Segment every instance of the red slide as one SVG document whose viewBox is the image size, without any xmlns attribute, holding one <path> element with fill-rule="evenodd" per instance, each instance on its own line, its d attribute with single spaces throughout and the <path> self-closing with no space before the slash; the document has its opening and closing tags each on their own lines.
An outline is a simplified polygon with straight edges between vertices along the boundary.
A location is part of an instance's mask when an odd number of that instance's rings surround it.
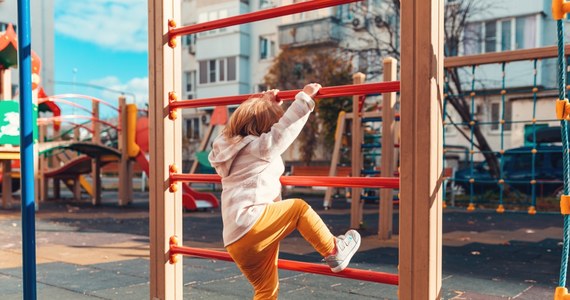
<svg viewBox="0 0 570 300">
<path fill-rule="evenodd" d="M 183 207 L 189 211 L 194 211 L 205 208 L 219 208 L 219 202 L 215 195 L 208 193 L 199 192 L 194 190 L 186 183 L 181 183 L 183 190 Z M 136 142 L 141 149 L 135 159 L 143 171 L 150 177 L 149 170 L 149 163 L 144 153 L 148 151 L 148 141 L 149 137 L 148 124 L 148 118 L 140 118 L 137 122 L 137 127 Z"/>
</svg>

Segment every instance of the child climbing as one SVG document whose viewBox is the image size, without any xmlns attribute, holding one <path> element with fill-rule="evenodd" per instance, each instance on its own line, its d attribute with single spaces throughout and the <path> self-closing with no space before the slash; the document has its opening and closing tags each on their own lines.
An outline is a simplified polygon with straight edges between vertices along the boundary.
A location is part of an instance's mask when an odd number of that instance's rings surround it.
<svg viewBox="0 0 570 300">
<path fill-rule="evenodd" d="M 280 241 L 296 229 L 323 256 L 333 272 L 339 272 L 346 268 L 351 258 L 360 246 L 361 238 L 357 231 L 351 230 L 338 237 L 334 237 L 317 213 L 304 201 L 300 199 L 281 200 L 281 185 L 279 179 L 285 170 L 281 156 L 297 137 L 303 128 L 315 106 L 313 98 L 322 86 L 313 83 L 305 86 L 303 90 L 296 95 L 295 100 L 286 112 L 281 108 L 277 90 L 272 90 L 251 97 L 237 108 L 223 132 L 215 140 L 209 158 L 210 162 L 222 179 L 222 209 L 224 246 L 254 288 L 254 299 L 277 299 L 279 285 L 277 264 Z"/>
</svg>

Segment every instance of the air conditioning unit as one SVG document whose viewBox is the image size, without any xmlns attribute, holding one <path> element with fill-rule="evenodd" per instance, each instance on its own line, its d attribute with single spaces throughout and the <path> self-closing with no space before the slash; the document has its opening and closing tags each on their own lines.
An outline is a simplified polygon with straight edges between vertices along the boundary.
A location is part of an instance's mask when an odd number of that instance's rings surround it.
<svg viewBox="0 0 570 300">
<path fill-rule="evenodd" d="M 353 28 L 356 30 L 361 30 L 365 28 L 366 28 L 367 22 L 368 21 L 364 18 L 359 17 L 355 17 L 352 21 Z"/>
</svg>

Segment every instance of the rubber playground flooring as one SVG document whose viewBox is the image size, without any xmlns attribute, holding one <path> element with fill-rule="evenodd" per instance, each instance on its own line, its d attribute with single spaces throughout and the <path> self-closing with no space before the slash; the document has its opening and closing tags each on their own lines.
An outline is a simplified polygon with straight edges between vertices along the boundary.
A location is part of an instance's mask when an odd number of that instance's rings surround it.
<svg viewBox="0 0 570 300">
<path fill-rule="evenodd" d="M 38 299 L 149 299 L 148 193 L 137 193 L 135 202 L 127 207 L 116 207 L 116 193 L 104 192 L 104 204 L 96 208 L 87 203 L 76 203 L 61 201 L 42 204 L 36 218 L 37 258 L 37 283 Z M 444 214 L 443 281 L 442 294 L 444 299 L 550 299 L 557 284 L 561 251 L 562 217 L 558 214 L 540 214 L 533 216 L 517 213 L 507 213 L 500 215 L 490 211 L 479 211 L 468 213 L 460 209 L 445 209 Z M 397 299 L 397 287 L 325 276 L 286 271 L 280 271 L 280 299 Z M 184 258 L 184 299 L 252 299 L 251 287 L 233 263 L 208 259 Z M 21 226 L 18 206 L 10 210 L 0 210 L 0 299 L 22 299 L 21 251 Z M 362 246 L 349 267 L 396 273 L 398 260 L 397 235 L 389 242 L 379 242 L 375 235 L 378 222 L 377 205 L 366 203 Z M 184 213 L 184 245 L 222 250 L 222 228 L 220 211 Z M 349 204 L 335 201 L 333 210 L 320 210 L 322 197 L 307 196 L 306 200 L 314 207 L 335 234 L 342 234 L 349 225 Z M 281 243 L 281 258 L 319 263 L 321 257 L 295 232 Z M 394 224 L 398 233 L 398 219 L 395 213 Z"/>
</svg>

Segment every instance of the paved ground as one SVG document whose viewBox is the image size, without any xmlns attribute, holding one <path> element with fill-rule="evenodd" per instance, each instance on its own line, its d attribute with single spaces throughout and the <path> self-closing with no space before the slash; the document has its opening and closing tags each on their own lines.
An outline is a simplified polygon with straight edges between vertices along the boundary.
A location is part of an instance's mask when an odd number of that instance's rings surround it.
<svg viewBox="0 0 570 300">
<path fill-rule="evenodd" d="M 93 207 L 86 203 L 53 202 L 43 205 L 37 215 L 37 274 L 39 299 L 148 299 L 149 278 L 148 247 L 148 194 L 137 193 L 137 199 L 132 206 L 121 208 L 116 207 L 116 193 L 106 192 L 103 206 Z M 517 213 L 498 214 L 488 211 L 469 213 L 462 210 L 447 209 L 444 214 L 443 283 L 443 298 L 448 299 L 550 299 L 558 278 L 561 247 L 560 243 L 562 220 L 559 214 L 541 214 L 534 216 Z M 281 286 L 280 299 L 397 299 L 397 287 L 287 271 L 280 273 Z M 211 260 L 184 258 L 184 291 L 187 299 L 249 299 L 252 294 L 250 286 L 232 263 Z M 22 299 L 20 224 L 17 207 L 0 213 L 0 299 Z M 355 257 L 351 267 L 395 273 L 398 261 L 397 235 L 393 240 L 381 243 L 374 238 L 378 222 L 377 205 L 367 204 L 362 249 Z M 219 211 L 186 213 L 184 219 L 184 244 L 221 250 L 221 219 Z M 335 234 L 344 233 L 350 220 L 348 204 L 337 203 L 334 210 L 320 211 L 322 197 L 306 196 L 307 200 L 314 206 Z M 297 233 L 282 242 L 282 258 L 318 262 L 320 258 Z M 394 222 L 397 233 L 397 213 Z"/>
</svg>

